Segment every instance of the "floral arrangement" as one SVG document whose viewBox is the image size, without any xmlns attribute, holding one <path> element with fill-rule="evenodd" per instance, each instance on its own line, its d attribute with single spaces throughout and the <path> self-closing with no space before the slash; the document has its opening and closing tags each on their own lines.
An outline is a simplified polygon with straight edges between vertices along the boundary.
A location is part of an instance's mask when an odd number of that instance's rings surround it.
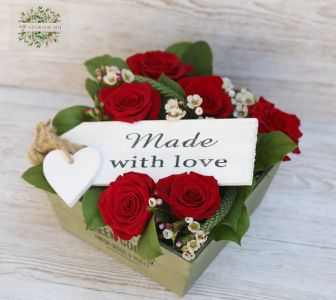
<svg viewBox="0 0 336 300">
<path fill-rule="evenodd" d="M 106 55 L 96 57 L 85 62 L 86 67 L 92 78 L 85 81 L 86 88 L 94 103 L 94 107 L 76 106 L 61 110 L 54 118 L 52 124 L 59 136 L 82 122 L 111 121 L 135 122 L 142 120 L 152 120 L 165 119 L 171 121 L 186 119 L 231 118 L 257 118 L 259 122 L 259 129 L 254 172 L 254 182 L 252 186 L 229 187 L 220 187 L 215 178 L 192 172 L 180 174 L 173 174 L 156 182 L 148 175 L 134 172 L 129 172 L 120 176 L 107 187 L 91 187 L 82 197 L 82 208 L 87 230 L 95 230 L 102 226 L 110 226 L 115 239 L 128 240 L 139 235 L 137 250 L 140 256 L 147 259 L 161 255 L 160 242 L 164 243 L 178 251 L 185 260 L 192 261 L 200 249 L 210 240 L 228 240 L 240 243 L 249 226 L 249 216 L 244 202 L 256 185 L 259 177 L 273 166 L 283 160 L 289 160 L 289 153 L 299 153 L 300 121 L 296 116 L 282 111 L 269 101 L 262 97 L 258 99 L 248 89 L 235 86 L 227 76 L 223 78 L 212 73 L 212 51 L 206 42 L 200 41 L 195 43 L 183 42 L 172 45 L 164 51 L 150 51 L 133 55 L 124 60 Z M 49 192 L 55 193 L 43 176 L 41 164 L 29 168 L 22 177 L 32 184 Z"/>
</svg>

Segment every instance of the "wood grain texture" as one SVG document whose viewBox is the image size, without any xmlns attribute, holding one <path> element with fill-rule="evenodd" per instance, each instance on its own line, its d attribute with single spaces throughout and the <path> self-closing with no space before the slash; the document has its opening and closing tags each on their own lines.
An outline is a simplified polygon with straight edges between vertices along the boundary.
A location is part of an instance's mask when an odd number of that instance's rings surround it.
<svg viewBox="0 0 336 300">
<path fill-rule="evenodd" d="M 175 295 L 111 258 L 97 251 L 61 229 L 45 194 L 27 185 L 20 179 L 20 175 L 29 165 L 25 155 L 32 139 L 35 123 L 53 116 L 59 109 L 76 104 L 90 104 L 88 96 L 84 96 L 83 81 L 86 75 L 81 62 L 87 58 L 104 52 L 124 57 L 138 51 L 163 47 L 178 40 L 205 39 L 213 46 L 218 74 L 231 76 L 237 85 L 248 87 L 258 95 L 264 94 L 285 110 L 295 112 L 301 117 L 304 136 L 301 143 L 302 155 L 282 165 L 264 201 L 251 219 L 251 227 L 241 248 L 230 243 L 220 254 L 184 298 L 191 299 L 336 299 L 336 160 L 335 122 L 336 104 L 335 66 L 336 54 L 336 1 L 316 1 L 263 0 L 249 1 L 199 1 L 156 0 L 84 1 L 60 1 L 67 13 L 69 28 L 65 47 L 60 51 L 49 50 L 40 52 L 17 49 L 7 42 L 9 28 L 1 27 L 5 34 L 0 34 L 0 83 L 8 85 L 24 86 L 78 93 L 70 94 L 4 87 L 0 88 L 0 151 L 1 155 L 0 204 L 0 299 L 176 299 Z M 1 1 L 0 19 L 3 25 L 10 23 L 9 0 Z"/>
</svg>

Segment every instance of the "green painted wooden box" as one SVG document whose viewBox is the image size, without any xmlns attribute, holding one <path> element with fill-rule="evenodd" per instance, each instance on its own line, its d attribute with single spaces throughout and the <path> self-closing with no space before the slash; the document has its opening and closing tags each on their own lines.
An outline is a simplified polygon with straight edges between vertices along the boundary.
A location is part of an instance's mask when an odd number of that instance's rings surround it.
<svg viewBox="0 0 336 300">
<path fill-rule="evenodd" d="M 57 215 L 62 227 L 67 231 L 87 242 L 95 247 L 147 276 L 153 280 L 158 282 L 179 295 L 183 296 L 196 281 L 207 267 L 227 243 L 226 241 L 217 242 L 211 240 L 202 250 L 198 251 L 197 257 L 191 262 L 184 260 L 178 252 L 161 243 L 161 250 L 165 254 L 153 260 L 143 260 L 136 252 L 137 238 L 127 241 L 114 241 L 109 227 L 104 227 L 94 231 L 86 231 L 81 208 L 81 202 L 78 202 L 73 208 L 69 208 L 57 195 L 48 194 L 52 205 Z M 261 202 L 278 168 L 278 164 L 266 172 L 259 178 L 255 189 L 246 201 L 246 205 L 250 214 L 253 212 Z"/>
</svg>

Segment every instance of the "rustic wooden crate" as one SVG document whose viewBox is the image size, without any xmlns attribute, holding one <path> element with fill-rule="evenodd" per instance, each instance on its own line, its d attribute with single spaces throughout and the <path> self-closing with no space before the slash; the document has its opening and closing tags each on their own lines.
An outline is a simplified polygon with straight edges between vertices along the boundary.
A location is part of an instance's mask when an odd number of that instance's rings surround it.
<svg viewBox="0 0 336 300">
<path fill-rule="evenodd" d="M 136 252 L 137 238 L 127 241 L 115 241 L 110 229 L 106 227 L 101 228 L 94 231 L 86 231 L 82 213 L 81 202 L 78 202 L 73 208 L 69 208 L 58 196 L 52 194 L 48 194 L 52 205 L 57 215 L 61 225 L 65 230 L 80 238 L 95 247 L 147 276 L 153 280 L 158 282 L 179 295 L 184 295 L 227 243 L 226 241 L 210 241 L 203 249 L 199 251 L 195 260 L 191 262 L 184 260 L 179 253 L 161 243 L 161 249 L 164 255 L 151 260 L 143 260 Z M 261 176 L 258 181 L 256 188 L 246 201 L 246 205 L 250 214 L 256 209 L 261 202 L 278 168 L 278 164 Z"/>
</svg>

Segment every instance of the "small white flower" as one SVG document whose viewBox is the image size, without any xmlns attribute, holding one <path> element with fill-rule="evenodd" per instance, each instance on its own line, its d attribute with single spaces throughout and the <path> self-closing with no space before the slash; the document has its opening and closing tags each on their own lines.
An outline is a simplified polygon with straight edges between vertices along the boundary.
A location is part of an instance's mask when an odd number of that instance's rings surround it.
<svg viewBox="0 0 336 300">
<path fill-rule="evenodd" d="M 169 114 L 166 115 L 166 119 L 169 121 L 173 121 L 182 119 L 186 114 L 186 111 L 183 111 L 183 110 L 179 108 L 175 108 L 170 110 Z"/>
<path fill-rule="evenodd" d="M 165 227 L 166 226 L 162 223 L 160 224 L 159 225 L 159 229 L 163 230 Z"/>
<path fill-rule="evenodd" d="M 129 83 L 133 82 L 135 78 L 134 73 L 127 69 L 122 69 L 121 74 L 121 76 L 124 82 Z"/>
<path fill-rule="evenodd" d="M 174 109 L 175 109 L 179 108 L 178 101 L 177 99 L 169 99 L 165 105 L 165 109 L 167 113 L 168 113 Z"/>
<path fill-rule="evenodd" d="M 185 219 L 184 219 L 186 223 L 190 224 L 190 223 L 194 221 L 195 220 L 191 217 L 185 217 Z"/>
<path fill-rule="evenodd" d="M 188 228 L 189 231 L 193 233 L 195 233 L 200 230 L 200 223 L 199 223 L 196 221 L 191 221 L 193 222 L 189 223 Z"/>
<path fill-rule="evenodd" d="M 242 102 L 242 100 L 243 94 L 240 92 L 238 92 L 235 97 L 235 99 L 237 103 Z"/>
<path fill-rule="evenodd" d="M 256 103 L 256 98 L 247 98 L 246 102 L 245 100 L 245 105 L 249 105 L 248 106 L 252 105 Z"/>
<path fill-rule="evenodd" d="M 162 233 L 164 238 L 167 239 L 171 239 L 173 236 L 173 231 L 169 229 L 164 229 Z"/>
<path fill-rule="evenodd" d="M 221 78 L 223 79 L 223 81 L 222 88 L 227 91 L 231 90 L 235 87 L 234 86 L 230 78 L 226 77 Z"/>
<path fill-rule="evenodd" d="M 149 198 L 148 202 L 150 207 L 156 207 L 157 205 L 157 200 L 155 198 L 151 197 L 152 198 Z"/>
<path fill-rule="evenodd" d="M 245 94 L 241 94 L 243 95 L 240 97 L 240 101 L 242 104 L 246 104 L 245 103 L 247 100 L 247 96 Z"/>
<path fill-rule="evenodd" d="M 201 116 L 203 114 L 203 110 L 202 107 L 198 107 L 195 109 L 195 113 L 197 116 Z"/>
<path fill-rule="evenodd" d="M 159 198 L 157 199 L 156 200 L 157 205 L 159 205 L 159 206 L 163 204 L 163 200 Z"/>
<path fill-rule="evenodd" d="M 196 232 L 195 237 L 197 241 L 201 244 L 205 243 L 207 241 L 207 237 L 204 232 L 205 231 L 199 230 L 200 231 Z"/>
<path fill-rule="evenodd" d="M 105 67 L 106 73 L 113 73 L 120 74 L 120 69 L 118 67 L 114 66 L 107 66 Z"/>
<path fill-rule="evenodd" d="M 192 240 L 188 242 L 186 246 L 187 246 L 188 249 L 194 251 L 194 252 L 198 250 L 200 247 L 200 243 L 196 240 Z"/>
<path fill-rule="evenodd" d="M 187 103 L 188 101 L 187 106 L 191 109 L 193 109 L 200 106 L 202 104 L 203 100 L 198 94 L 193 94 L 195 95 L 188 95 L 187 98 Z"/>
<path fill-rule="evenodd" d="M 233 117 L 238 118 L 244 118 L 248 116 L 248 110 L 247 106 L 244 105 L 243 104 L 241 109 L 237 109 L 237 108 L 234 110 Z"/>
<path fill-rule="evenodd" d="M 235 109 L 238 111 L 244 111 L 242 110 L 247 109 L 247 107 L 242 103 L 237 103 Z"/>
<path fill-rule="evenodd" d="M 228 93 L 228 94 L 231 98 L 235 96 L 236 92 L 234 90 L 230 90 Z"/>
<path fill-rule="evenodd" d="M 177 248 L 181 248 L 183 244 L 182 243 L 181 241 L 177 241 L 175 244 L 175 245 Z"/>
<path fill-rule="evenodd" d="M 103 77 L 103 81 L 108 85 L 112 86 L 116 84 L 118 81 L 118 75 L 114 72 L 110 72 L 108 73 Z"/>
<path fill-rule="evenodd" d="M 242 96 L 240 100 L 243 104 L 247 105 L 251 105 L 255 104 L 256 100 L 255 96 L 248 90 L 246 88 L 242 88 L 240 92 L 242 95 Z"/>
<path fill-rule="evenodd" d="M 190 261 L 194 259 L 195 257 L 195 255 L 193 251 L 189 249 L 187 249 L 187 250 L 183 252 L 182 256 L 185 260 Z"/>
</svg>

